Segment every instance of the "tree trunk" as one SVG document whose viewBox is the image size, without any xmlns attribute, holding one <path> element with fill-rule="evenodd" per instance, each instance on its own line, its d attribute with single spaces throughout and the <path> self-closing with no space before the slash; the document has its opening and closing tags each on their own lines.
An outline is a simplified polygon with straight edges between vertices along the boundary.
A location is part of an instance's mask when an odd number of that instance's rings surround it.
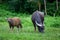
<svg viewBox="0 0 60 40">
<path fill-rule="evenodd" d="M 55 18 L 55 13 L 53 15 Z"/>
<path fill-rule="evenodd" d="M 58 11 L 58 0 L 56 0 L 56 5 Z"/>
<path fill-rule="evenodd" d="M 39 1 L 38 2 L 39 11 L 41 11 L 41 5 Z"/>
<path fill-rule="evenodd" d="M 44 1 L 45 13 L 47 16 L 46 5 L 46 0 L 44 0 Z"/>
<path fill-rule="evenodd" d="M 2 3 L 2 0 L 0 0 L 0 3 Z"/>
</svg>

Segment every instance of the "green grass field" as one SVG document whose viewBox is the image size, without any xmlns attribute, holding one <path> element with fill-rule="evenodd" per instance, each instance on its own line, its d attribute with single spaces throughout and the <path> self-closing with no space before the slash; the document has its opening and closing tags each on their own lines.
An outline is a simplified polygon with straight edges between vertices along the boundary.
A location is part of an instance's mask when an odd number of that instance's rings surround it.
<svg viewBox="0 0 60 40">
<path fill-rule="evenodd" d="M 45 33 L 39 33 L 38 30 L 35 32 L 34 31 L 34 27 L 33 27 L 30 17 L 31 19 L 31 16 L 23 17 L 24 16 L 20 17 L 22 21 L 23 26 L 22 31 L 20 28 L 20 30 L 17 34 L 17 28 L 15 27 L 13 32 L 9 31 L 9 29 L 10 31 L 9 26 L 7 21 L 1 22 L 0 23 L 0 40 L 60 40 L 60 29 L 57 25 L 57 27 L 55 27 L 49 25 L 50 23 L 49 22 L 53 23 L 51 22 L 54 22 L 50 20 L 50 17 L 46 17 L 45 20 L 46 24 L 45 29 Z M 52 16 L 51 18 L 53 19 Z M 2 17 L 2 19 L 3 19 L 3 18 Z"/>
<path fill-rule="evenodd" d="M 57 17 L 45 16 L 45 22 L 44 20 L 45 26 L 45 30 L 44 31 L 46 32 L 42 33 L 38 32 L 38 31 L 37 29 L 35 33 L 33 25 L 31 21 L 31 15 L 25 14 L 18 14 L 12 13 L 8 11 L 6 11 L 2 9 L 1 11 L 0 9 L 0 40 L 60 40 L 60 17 Z M 17 28 L 15 26 L 13 33 L 12 31 L 8 31 L 10 30 L 9 27 L 7 20 L 4 18 L 8 18 L 6 17 L 19 17 L 21 19 L 23 27 L 21 31 L 21 28 L 17 34 Z M 3 13 L 3 14 L 2 15 L 2 13 Z"/>
</svg>

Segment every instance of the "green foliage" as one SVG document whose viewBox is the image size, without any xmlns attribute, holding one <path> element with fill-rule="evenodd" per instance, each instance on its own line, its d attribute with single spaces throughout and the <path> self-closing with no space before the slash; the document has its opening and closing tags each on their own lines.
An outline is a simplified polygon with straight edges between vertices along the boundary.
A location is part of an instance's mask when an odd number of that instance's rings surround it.
<svg viewBox="0 0 60 40">
<path fill-rule="evenodd" d="M 60 10 L 57 10 L 56 12 L 56 16 L 60 16 Z"/>
<path fill-rule="evenodd" d="M 44 11 L 44 0 L 40 0 L 36 1 L 38 0 L 33 1 L 35 0 L 30 1 L 28 0 L 29 1 L 25 0 L 7 0 L 8 1 L 6 3 L 2 4 L 0 4 L 1 6 L 0 7 L 1 9 L 5 9 L 11 12 L 15 12 L 20 13 L 18 12 L 23 13 L 27 13 L 32 14 L 34 11 L 39 9 L 38 2 L 39 1 L 40 2 L 41 6 L 41 11 Z M 54 0 L 53 1 L 51 0 L 48 1 L 48 0 L 46 2 L 47 6 L 46 4 L 47 12 L 47 14 L 51 16 L 53 16 L 55 13 L 55 16 L 59 16 L 60 14 L 60 5 L 59 6 L 57 11 L 56 5 L 56 1 Z M 5 1 L 7 1 L 5 0 L 3 0 Z M 51 3 L 51 1 L 52 1 L 52 2 Z M 59 3 L 60 4 L 60 1 Z"/>
<path fill-rule="evenodd" d="M 54 1 L 50 3 L 48 1 L 47 4 L 47 14 L 51 16 L 54 16 L 55 13 L 55 16 L 59 16 L 60 14 L 59 10 L 60 12 L 60 6 L 59 6 L 57 11 L 56 5 L 56 1 Z M 51 1 L 52 1 L 53 0 L 51 0 Z M 60 2 L 59 1 L 59 3 L 60 3 Z"/>
<path fill-rule="evenodd" d="M 60 17 L 55 17 L 57 18 L 53 18 L 55 19 L 51 25 L 51 26 L 59 28 L 57 27 L 60 27 Z"/>
<path fill-rule="evenodd" d="M 34 2 L 27 2 L 24 6 L 24 7 L 26 11 L 27 12 L 31 14 L 33 14 L 31 13 L 38 9 L 37 4 Z"/>
<path fill-rule="evenodd" d="M 60 26 L 60 17 L 54 17 L 46 16 L 45 21 L 45 25 L 47 26 L 59 28 Z"/>
<path fill-rule="evenodd" d="M 28 2 L 25 0 L 16 0 L 18 1 L 13 0 L 15 1 L 10 1 L 9 4 L 10 7 L 9 7 L 11 11 L 20 12 L 18 11 L 25 13 L 23 12 L 31 13 L 37 9 L 37 4 L 34 2 Z"/>
</svg>

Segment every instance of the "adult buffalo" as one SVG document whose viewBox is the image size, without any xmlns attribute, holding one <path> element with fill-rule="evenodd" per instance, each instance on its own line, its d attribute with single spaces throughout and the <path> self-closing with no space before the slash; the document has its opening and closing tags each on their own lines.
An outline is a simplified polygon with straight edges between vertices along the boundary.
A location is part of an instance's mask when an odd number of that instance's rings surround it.
<svg viewBox="0 0 60 40">
<path fill-rule="evenodd" d="M 44 12 L 41 12 L 37 10 L 38 11 L 36 11 L 32 14 L 32 18 L 31 19 L 34 26 L 35 32 L 36 30 L 36 25 L 38 28 L 39 32 L 44 32 Z"/>
<path fill-rule="evenodd" d="M 22 28 L 21 20 L 17 17 L 12 17 L 14 18 L 7 18 L 7 20 L 9 24 L 10 30 L 12 27 L 12 31 L 15 25 L 18 29 L 19 31 L 19 28 Z"/>
</svg>

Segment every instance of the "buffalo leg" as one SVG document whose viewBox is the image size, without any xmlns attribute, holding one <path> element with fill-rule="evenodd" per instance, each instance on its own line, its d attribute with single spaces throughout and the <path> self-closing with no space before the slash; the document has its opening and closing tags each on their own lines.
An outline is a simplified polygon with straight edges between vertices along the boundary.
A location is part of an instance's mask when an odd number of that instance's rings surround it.
<svg viewBox="0 0 60 40">
<path fill-rule="evenodd" d="M 10 26 L 9 24 L 11 30 L 12 27 L 11 24 Z"/>
<path fill-rule="evenodd" d="M 17 26 L 18 29 L 17 33 L 19 30 L 19 26 Z"/>
<path fill-rule="evenodd" d="M 10 26 L 10 30 L 13 31 L 14 26 L 8 25 Z"/>
<path fill-rule="evenodd" d="M 14 27 L 13 25 L 12 28 L 12 32 L 14 28 Z"/>
<path fill-rule="evenodd" d="M 11 32 L 12 27 L 13 26 L 9 25 L 10 29 Z"/>
<path fill-rule="evenodd" d="M 35 32 L 36 30 L 36 26 L 35 22 L 33 22 L 34 28 Z"/>
<path fill-rule="evenodd" d="M 22 28 L 22 24 L 20 22 L 20 28 Z"/>
</svg>

